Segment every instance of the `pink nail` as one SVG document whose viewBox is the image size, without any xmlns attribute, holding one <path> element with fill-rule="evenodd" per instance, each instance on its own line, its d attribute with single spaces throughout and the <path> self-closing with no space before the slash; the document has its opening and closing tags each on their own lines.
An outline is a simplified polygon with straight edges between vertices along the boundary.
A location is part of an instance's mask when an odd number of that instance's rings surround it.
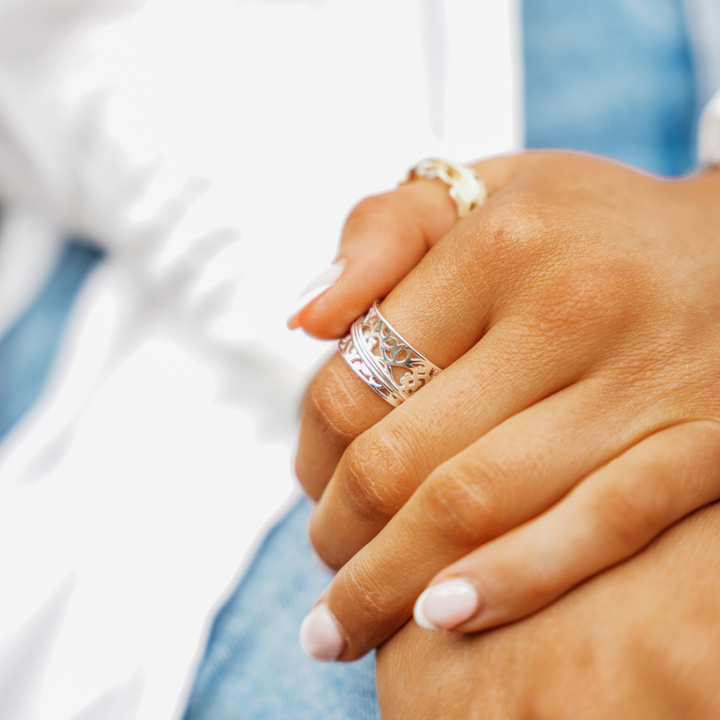
<svg viewBox="0 0 720 720">
<path fill-rule="evenodd" d="M 458 579 L 453 579 L 428 588 L 421 594 L 415 604 L 414 611 L 414 617 L 417 624 L 426 629 L 450 629 L 470 619 L 478 611 L 480 604 L 480 599 L 475 586 L 466 580 Z"/>
<path fill-rule="evenodd" d="M 343 651 L 346 645 L 346 639 L 342 630 L 324 602 L 312 609 L 303 621 L 300 631 L 300 642 L 304 651 L 309 657 L 322 661 L 332 661 L 337 659 Z"/>
</svg>

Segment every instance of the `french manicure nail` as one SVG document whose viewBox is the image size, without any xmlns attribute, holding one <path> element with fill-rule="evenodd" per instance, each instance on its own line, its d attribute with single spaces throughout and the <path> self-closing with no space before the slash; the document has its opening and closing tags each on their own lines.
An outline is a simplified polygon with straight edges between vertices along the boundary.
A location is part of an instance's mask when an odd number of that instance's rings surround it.
<svg viewBox="0 0 720 720">
<path fill-rule="evenodd" d="M 337 659 L 345 648 L 346 640 L 343 632 L 325 603 L 320 603 L 310 611 L 302 623 L 300 631 L 300 642 L 303 650 L 309 657 L 322 661 L 332 661 Z"/>
<path fill-rule="evenodd" d="M 450 629 L 466 621 L 478 611 L 480 604 L 480 599 L 475 586 L 466 580 L 458 579 L 453 579 L 428 588 L 420 595 L 415 604 L 413 613 L 416 623 L 427 630 Z"/>
<path fill-rule="evenodd" d="M 336 262 L 324 271 L 318 276 L 303 290 L 295 304 L 288 320 L 289 324 L 302 309 L 307 305 L 329 289 L 341 276 L 345 266 L 346 260 L 344 259 Z"/>
</svg>

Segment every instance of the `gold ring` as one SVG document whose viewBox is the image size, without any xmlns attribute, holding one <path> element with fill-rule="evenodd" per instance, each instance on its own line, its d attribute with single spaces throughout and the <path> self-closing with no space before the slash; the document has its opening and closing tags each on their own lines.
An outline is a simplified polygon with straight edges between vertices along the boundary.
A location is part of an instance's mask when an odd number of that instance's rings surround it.
<svg viewBox="0 0 720 720">
<path fill-rule="evenodd" d="M 404 184 L 417 179 L 438 179 L 449 186 L 449 194 L 456 204 L 459 218 L 463 217 L 476 208 L 484 204 L 487 198 L 487 191 L 484 182 L 478 178 L 472 169 L 445 159 L 433 158 L 427 158 L 408 169 L 400 184 Z"/>
</svg>

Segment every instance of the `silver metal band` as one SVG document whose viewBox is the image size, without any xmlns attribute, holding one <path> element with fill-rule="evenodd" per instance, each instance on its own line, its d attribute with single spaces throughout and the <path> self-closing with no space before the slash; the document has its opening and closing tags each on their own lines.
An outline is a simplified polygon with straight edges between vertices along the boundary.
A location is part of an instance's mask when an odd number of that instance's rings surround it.
<svg viewBox="0 0 720 720">
<path fill-rule="evenodd" d="M 483 182 L 477 177 L 472 169 L 445 159 L 435 158 L 427 158 L 408 169 L 406 174 L 399 184 L 403 184 L 419 178 L 430 179 L 439 179 L 449 186 L 449 194 L 456 203 L 459 217 L 463 217 L 477 207 L 481 206 L 487 200 L 487 191 Z"/>
<path fill-rule="evenodd" d="M 344 359 L 355 374 L 385 400 L 395 407 L 401 404 L 403 400 L 399 394 L 389 392 L 383 383 L 376 378 L 372 370 L 365 362 L 357 350 L 350 333 L 339 342 L 339 349 Z"/>
<path fill-rule="evenodd" d="M 360 317 L 353 323 L 350 333 L 340 341 L 339 348 L 341 353 L 353 372 L 385 400 L 395 407 L 407 400 L 441 372 L 439 368 L 411 346 L 388 322 L 381 314 L 376 301 L 365 315 Z"/>
</svg>

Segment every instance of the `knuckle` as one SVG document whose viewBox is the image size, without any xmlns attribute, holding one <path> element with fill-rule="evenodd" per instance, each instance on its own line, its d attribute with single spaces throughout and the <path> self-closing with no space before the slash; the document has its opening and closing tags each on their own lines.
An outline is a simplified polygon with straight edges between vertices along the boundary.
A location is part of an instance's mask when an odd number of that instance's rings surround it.
<svg viewBox="0 0 720 720">
<path fill-rule="evenodd" d="M 452 468 L 435 473 L 423 486 L 423 498 L 426 508 L 427 515 L 445 537 L 455 544 L 462 546 L 476 547 L 496 534 L 499 519 L 503 516 L 500 497 L 494 489 L 502 484 L 499 471 L 491 468 L 475 466 L 471 468 Z"/>
<path fill-rule="evenodd" d="M 498 260 L 504 261 L 515 258 L 520 251 L 524 256 L 526 251 L 535 246 L 547 233 L 546 221 L 540 209 L 518 202 L 513 202 L 499 206 L 487 220 L 484 230 L 491 247 Z"/>
<path fill-rule="evenodd" d="M 350 211 L 347 217 L 345 224 L 346 230 L 356 225 L 363 225 L 369 223 L 373 223 L 380 217 L 387 215 L 391 205 L 391 200 L 389 192 L 381 194 L 368 196 L 359 201 Z"/>
<path fill-rule="evenodd" d="M 319 480 L 312 471 L 308 469 L 307 465 L 299 452 L 295 459 L 294 469 L 295 475 L 307 496 L 316 502 L 320 499 L 325 485 L 324 480 Z"/>
<path fill-rule="evenodd" d="M 633 551 L 649 526 L 649 518 L 640 508 L 619 500 L 610 514 L 605 518 L 606 526 L 613 538 L 615 543 L 627 551 Z"/>
<path fill-rule="evenodd" d="M 528 603 L 528 607 L 539 608 L 562 594 L 568 589 L 566 580 L 551 557 L 535 556 L 534 563 L 523 600 Z"/>
<path fill-rule="evenodd" d="M 646 493 L 638 492 L 638 488 L 628 488 L 623 492 L 615 492 L 601 493 L 597 500 L 597 511 L 600 524 L 609 538 L 625 553 L 633 552 L 652 538 L 658 530 L 658 523 L 669 501 L 661 486 L 650 496 Z"/>
<path fill-rule="evenodd" d="M 549 226 L 550 221 L 546 217 L 547 213 L 541 206 L 528 204 L 514 198 L 493 210 L 491 214 L 483 216 L 481 224 L 468 226 L 468 231 L 458 246 L 473 260 L 468 264 L 474 273 L 480 272 L 505 293 L 523 288 L 526 284 L 525 279 L 547 259 L 551 247 L 546 238 L 554 232 Z"/>
<path fill-rule="evenodd" d="M 311 425 L 321 433 L 326 440 L 335 446 L 347 446 L 365 429 L 362 423 L 362 413 L 358 413 L 358 403 L 347 380 L 348 370 L 337 363 L 332 363 L 325 366 L 311 383 L 305 397 L 303 412 L 306 420 L 310 421 Z"/>
<path fill-rule="evenodd" d="M 481 262 L 501 286 L 504 293 L 519 294 L 524 300 L 522 314 L 536 332 L 555 337 L 576 334 L 579 329 L 591 328 L 595 331 L 616 331 L 633 326 L 642 313 L 652 292 L 645 292 L 653 282 L 648 269 L 641 260 L 621 253 L 601 242 L 588 242 L 587 229 L 573 218 L 559 217 L 552 203 L 514 198 L 494 210 L 481 226 L 483 253 Z"/>
<path fill-rule="evenodd" d="M 353 558 L 342 570 L 335 591 L 342 594 L 329 597 L 335 608 L 342 607 L 343 626 L 349 634 L 356 652 L 363 653 L 391 635 L 405 622 L 411 611 L 406 594 L 397 586 L 395 573 L 392 568 L 382 569 L 373 561 L 361 555 Z"/>
<path fill-rule="evenodd" d="M 346 589 L 347 598 L 352 598 L 352 612 L 358 627 L 369 628 L 376 632 L 378 628 L 378 621 L 388 615 L 389 608 L 382 596 L 382 586 L 378 584 L 372 567 L 361 559 L 357 558 L 346 567 L 343 574 L 343 584 Z"/>
<path fill-rule="evenodd" d="M 324 530 L 311 520 L 307 530 L 308 539 L 316 557 L 320 565 L 332 571 L 337 571 L 342 566 L 343 562 L 339 560 L 336 545 Z"/>
<path fill-rule="evenodd" d="M 341 463 L 340 478 L 346 499 L 355 515 L 365 520 L 370 520 L 374 523 L 386 521 L 401 507 L 405 499 L 403 489 L 407 485 L 403 481 L 407 474 L 407 468 L 403 463 L 396 444 L 387 433 L 370 433 L 360 437 L 348 448 Z"/>
</svg>

